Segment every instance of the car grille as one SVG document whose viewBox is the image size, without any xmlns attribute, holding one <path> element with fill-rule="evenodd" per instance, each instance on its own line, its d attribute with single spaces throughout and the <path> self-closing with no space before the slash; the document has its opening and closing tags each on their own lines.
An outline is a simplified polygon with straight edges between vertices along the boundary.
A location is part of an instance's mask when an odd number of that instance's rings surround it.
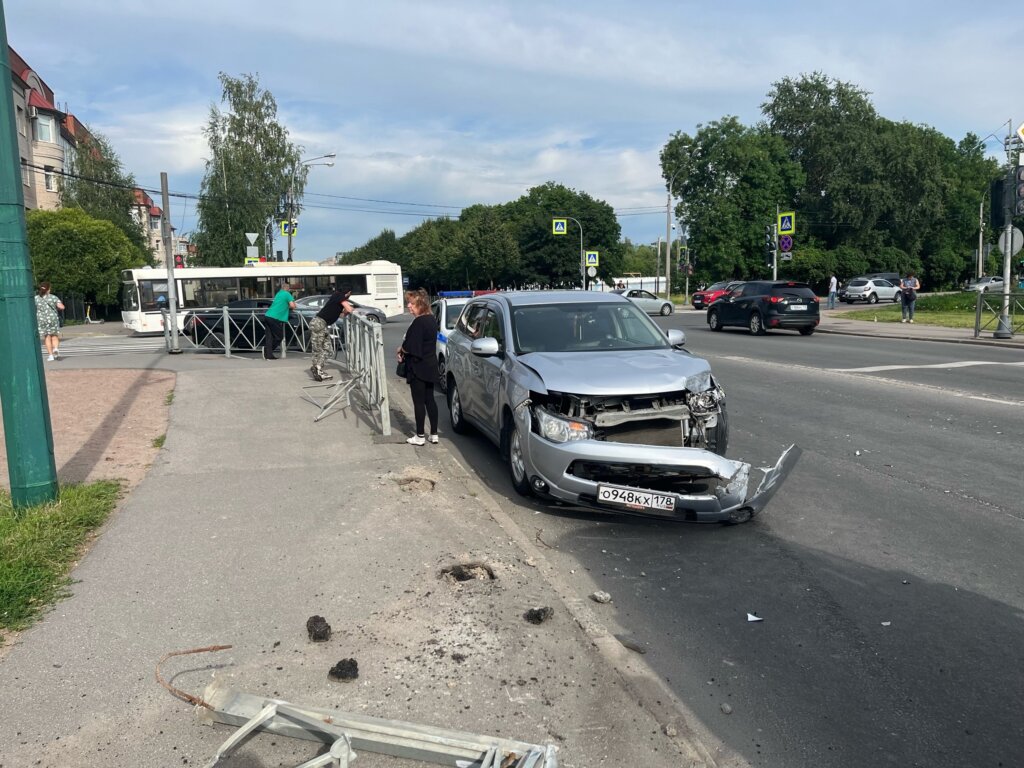
<svg viewBox="0 0 1024 768">
<path fill-rule="evenodd" d="M 681 421 L 672 419 L 649 419 L 641 421 L 624 423 L 619 425 L 600 429 L 596 435 L 597 439 L 618 443 L 679 447 L 683 445 L 684 439 Z"/>
<path fill-rule="evenodd" d="M 721 479 L 701 468 L 690 470 L 676 466 L 665 466 L 654 464 L 626 462 L 606 462 L 577 460 L 570 464 L 567 473 L 578 478 L 592 482 L 643 488 L 648 490 L 687 495 L 715 494 Z"/>
</svg>

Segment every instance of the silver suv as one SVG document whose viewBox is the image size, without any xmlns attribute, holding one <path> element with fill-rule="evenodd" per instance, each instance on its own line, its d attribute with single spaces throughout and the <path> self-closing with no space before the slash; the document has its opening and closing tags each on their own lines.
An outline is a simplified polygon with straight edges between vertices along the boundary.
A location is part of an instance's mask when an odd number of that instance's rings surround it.
<svg viewBox="0 0 1024 768">
<path fill-rule="evenodd" d="M 850 303 L 857 301 L 863 301 L 870 304 L 874 304 L 882 301 L 899 302 L 901 298 L 901 292 L 899 286 L 883 278 L 874 278 L 858 277 L 850 280 L 847 284 L 844 295 L 841 300 Z"/>
<path fill-rule="evenodd" d="M 744 522 L 764 507 L 795 463 L 801 449 L 790 445 L 752 493 L 747 493 L 751 465 L 724 457 L 729 439 L 725 394 L 713 377 L 708 362 L 683 350 L 684 334 L 678 330 L 662 331 L 640 308 L 620 295 L 592 292 L 538 291 L 498 293 L 470 299 L 447 339 L 447 396 L 452 427 L 459 434 L 474 426 L 500 448 L 516 491 L 592 508 L 700 522 Z"/>
</svg>

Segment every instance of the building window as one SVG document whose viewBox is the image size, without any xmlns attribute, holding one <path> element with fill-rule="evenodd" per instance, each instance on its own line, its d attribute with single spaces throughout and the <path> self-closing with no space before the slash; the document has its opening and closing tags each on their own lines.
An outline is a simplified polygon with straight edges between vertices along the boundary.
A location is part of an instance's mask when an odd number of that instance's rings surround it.
<svg viewBox="0 0 1024 768">
<path fill-rule="evenodd" d="M 18 131 L 22 136 L 26 135 L 26 125 L 24 109 L 19 105 L 17 108 L 17 121 Z"/>
<path fill-rule="evenodd" d="M 160 226 L 160 218 L 151 216 L 150 219 L 150 229 L 154 231 L 159 230 Z"/>
<path fill-rule="evenodd" d="M 53 118 L 49 116 L 41 116 L 34 119 L 34 139 L 39 142 L 43 142 L 54 143 L 54 125 Z"/>
<path fill-rule="evenodd" d="M 44 182 L 46 191 L 51 192 L 56 192 L 57 190 L 54 170 L 52 166 L 44 166 Z"/>
<path fill-rule="evenodd" d="M 21 158 L 21 167 L 22 173 L 23 185 L 27 187 L 30 186 L 31 181 L 30 172 L 30 168 L 27 166 L 25 158 Z"/>
</svg>

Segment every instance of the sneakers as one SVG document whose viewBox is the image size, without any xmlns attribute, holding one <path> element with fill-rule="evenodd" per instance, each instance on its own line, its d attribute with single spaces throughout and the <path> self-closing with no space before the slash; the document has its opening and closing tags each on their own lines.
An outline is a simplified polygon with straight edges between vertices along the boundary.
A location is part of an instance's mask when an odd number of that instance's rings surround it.
<svg viewBox="0 0 1024 768">
<path fill-rule="evenodd" d="M 417 435 L 407 438 L 406 443 L 415 446 L 422 446 L 426 444 L 426 438 L 422 435 Z"/>
<path fill-rule="evenodd" d="M 431 434 L 429 437 L 429 442 L 432 444 L 438 444 L 439 442 L 439 438 L 437 434 Z"/>
<path fill-rule="evenodd" d="M 913 324 L 914 322 L 913 318 L 909 319 L 909 323 Z"/>
<path fill-rule="evenodd" d="M 906 323 L 909 321 L 905 318 L 903 318 L 902 320 L 901 318 L 901 323 Z"/>
<path fill-rule="evenodd" d="M 46 360 L 51 362 L 55 360 L 55 359 L 54 355 L 50 354 Z"/>
<path fill-rule="evenodd" d="M 311 375 L 314 381 L 319 382 L 327 381 L 332 379 L 333 375 L 315 367 L 310 367 Z"/>
<path fill-rule="evenodd" d="M 279 358 L 272 354 L 268 355 L 264 347 L 261 351 L 262 356 L 264 360 L 275 360 Z"/>
</svg>

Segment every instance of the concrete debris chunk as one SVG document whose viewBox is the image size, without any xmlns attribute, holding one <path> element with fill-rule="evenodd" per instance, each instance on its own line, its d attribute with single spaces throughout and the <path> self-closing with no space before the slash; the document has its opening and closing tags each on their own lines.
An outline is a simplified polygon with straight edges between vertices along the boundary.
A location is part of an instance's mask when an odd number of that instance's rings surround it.
<svg viewBox="0 0 1024 768">
<path fill-rule="evenodd" d="M 331 637 L 332 632 L 331 627 L 324 617 L 317 615 L 313 615 L 307 619 L 306 626 L 309 638 L 312 642 L 327 642 Z"/>
<path fill-rule="evenodd" d="M 356 660 L 352 658 L 340 660 L 328 673 L 329 679 L 341 682 L 348 682 L 358 678 L 358 665 Z"/>
<path fill-rule="evenodd" d="M 610 594 L 606 592 L 598 590 L 591 594 L 590 598 L 596 602 L 604 604 L 609 603 L 613 600 Z"/>
</svg>

